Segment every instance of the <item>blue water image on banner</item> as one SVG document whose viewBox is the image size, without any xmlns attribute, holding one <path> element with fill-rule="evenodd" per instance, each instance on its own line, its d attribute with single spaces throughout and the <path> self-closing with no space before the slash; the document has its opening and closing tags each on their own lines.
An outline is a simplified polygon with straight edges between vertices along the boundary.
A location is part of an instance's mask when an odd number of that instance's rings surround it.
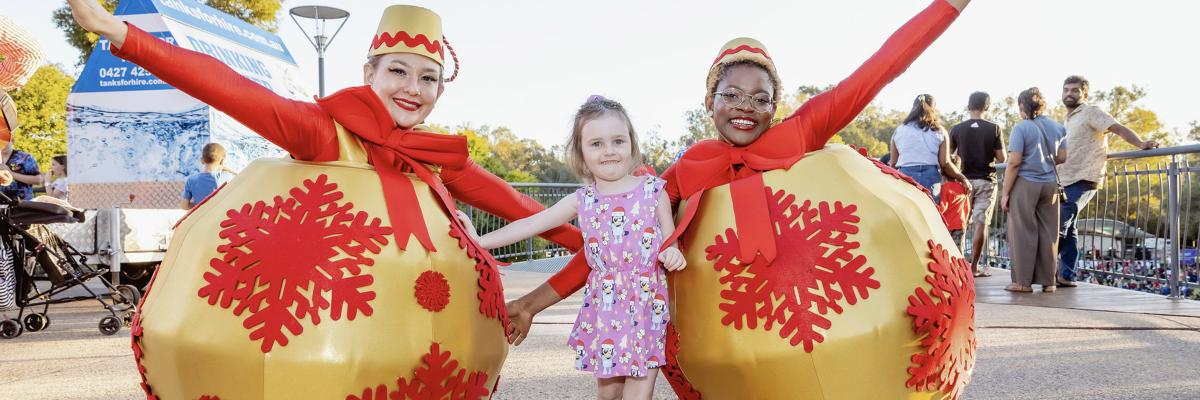
<svg viewBox="0 0 1200 400">
<path fill-rule="evenodd" d="M 72 151 L 70 155 L 73 173 L 85 175 L 92 171 L 103 171 L 104 177 L 82 177 L 85 181 L 94 182 L 179 181 L 200 170 L 199 157 L 203 146 L 209 142 L 210 109 L 207 105 L 190 110 L 173 113 L 117 111 L 85 107 L 68 107 L 68 123 L 78 127 L 81 134 L 74 135 L 69 146 L 73 149 L 91 149 L 87 151 Z"/>
</svg>

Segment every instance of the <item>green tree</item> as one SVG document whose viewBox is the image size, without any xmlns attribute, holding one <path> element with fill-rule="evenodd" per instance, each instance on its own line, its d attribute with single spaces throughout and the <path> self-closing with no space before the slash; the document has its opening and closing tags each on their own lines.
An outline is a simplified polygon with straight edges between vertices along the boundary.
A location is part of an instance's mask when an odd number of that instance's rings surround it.
<svg viewBox="0 0 1200 400">
<path fill-rule="evenodd" d="M 15 140 L 14 147 L 32 154 L 38 162 L 42 171 L 47 173 L 52 156 L 66 153 L 66 100 L 75 79 L 64 73 L 59 66 L 51 64 L 40 67 L 31 78 L 26 85 L 12 93 L 20 120 L 20 126 L 14 133 Z"/>
<path fill-rule="evenodd" d="M 1095 92 L 1091 99 L 1093 103 L 1105 109 L 1119 122 L 1136 133 L 1144 140 L 1153 139 L 1165 146 L 1170 145 L 1173 140 L 1170 133 L 1160 121 L 1154 112 L 1141 106 L 1137 103 L 1147 95 L 1145 89 L 1133 84 L 1131 87 L 1117 86 L 1109 90 Z M 1136 150 L 1132 145 L 1119 138 L 1110 138 L 1110 152 L 1116 152 Z"/>
<path fill-rule="evenodd" d="M 276 31 L 278 27 L 276 16 L 283 2 L 279 0 L 206 0 L 205 3 L 214 8 L 234 16 L 247 22 L 272 32 Z M 65 5 L 54 11 L 52 17 L 54 24 L 63 31 L 69 44 L 81 51 L 78 61 L 80 65 L 86 62 L 99 36 L 93 33 L 83 30 L 74 20 L 69 6 Z M 118 0 L 95 0 L 111 12 L 115 11 Z"/>
</svg>

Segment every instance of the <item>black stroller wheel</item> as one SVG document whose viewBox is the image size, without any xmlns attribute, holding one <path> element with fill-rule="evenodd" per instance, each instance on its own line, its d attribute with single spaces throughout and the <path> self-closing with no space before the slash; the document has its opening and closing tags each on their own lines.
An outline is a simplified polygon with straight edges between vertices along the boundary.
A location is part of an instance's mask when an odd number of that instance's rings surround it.
<svg viewBox="0 0 1200 400">
<path fill-rule="evenodd" d="M 15 338 L 21 335 L 23 327 L 14 319 L 7 319 L 0 322 L 0 338 L 7 339 Z"/>
<path fill-rule="evenodd" d="M 24 325 L 24 329 L 30 332 L 37 332 L 45 329 L 50 325 L 50 321 L 47 315 L 40 313 L 34 313 L 25 316 L 23 320 Z"/>
<path fill-rule="evenodd" d="M 135 286 L 122 284 L 115 287 L 116 292 L 123 299 L 120 302 L 135 306 L 137 305 L 140 299 L 141 295 L 140 291 Z"/>
<path fill-rule="evenodd" d="M 115 317 L 110 315 L 102 318 L 99 323 L 99 330 L 102 334 L 110 336 L 116 334 L 120 330 L 121 322 Z"/>
<path fill-rule="evenodd" d="M 127 327 L 132 325 L 135 314 L 136 316 L 136 311 L 132 309 L 126 310 L 121 313 L 121 317 L 123 324 Z"/>
</svg>

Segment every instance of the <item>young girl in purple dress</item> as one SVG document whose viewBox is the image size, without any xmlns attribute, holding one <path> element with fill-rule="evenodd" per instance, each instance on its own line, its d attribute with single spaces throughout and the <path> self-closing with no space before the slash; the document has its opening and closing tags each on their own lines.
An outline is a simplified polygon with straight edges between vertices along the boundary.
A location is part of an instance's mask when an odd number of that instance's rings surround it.
<svg viewBox="0 0 1200 400">
<path fill-rule="evenodd" d="M 565 197 L 548 209 L 478 238 L 482 246 L 491 249 L 518 242 L 577 218 L 584 237 L 586 254 L 591 270 L 583 295 L 583 303 L 568 343 L 575 356 L 575 369 L 592 372 L 597 379 L 598 399 L 650 399 L 659 367 L 665 362 L 665 328 L 669 319 L 667 282 L 664 270 L 677 271 L 687 266 L 684 257 L 673 243 L 663 249 L 662 241 L 671 235 L 675 228 L 667 195 L 663 189 L 664 181 L 651 175 L 635 176 L 632 170 L 642 163 L 636 135 L 625 110 L 619 103 L 599 96 L 591 96 L 577 113 L 567 151 L 568 163 L 587 184 L 573 195 Z M 469 219 L 459 215 L 469 227 Z"/>
</svg>

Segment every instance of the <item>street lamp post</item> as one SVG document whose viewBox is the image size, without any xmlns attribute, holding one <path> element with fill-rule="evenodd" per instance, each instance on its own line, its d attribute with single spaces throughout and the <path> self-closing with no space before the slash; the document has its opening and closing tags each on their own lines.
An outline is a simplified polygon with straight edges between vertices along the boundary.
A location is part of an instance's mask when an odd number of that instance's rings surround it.
<svg viewBox="0 0 1200 400">
<path fill-rule="evenodd" d="M 319 80 L 319 96 L 323 98 L 325 94 L 324 83 L 324 59 L 325 51 L 340 31 L 348 19 L 349 15 L 347 11 L 332 7 L 324 6 L 308 5 L 310 6 L 298 6 L 290 9 L 289 13 L 292 19 L 306 36 L 317 52 L 318 56 Z M 332 35 L 327 35 L 326 23 L 331 20 L 338 20 L 342 20 L 338 27 Z M 297 17 L 313 20 L 313 32 L 309 33 L 297 19 Z"/>
</svg>

